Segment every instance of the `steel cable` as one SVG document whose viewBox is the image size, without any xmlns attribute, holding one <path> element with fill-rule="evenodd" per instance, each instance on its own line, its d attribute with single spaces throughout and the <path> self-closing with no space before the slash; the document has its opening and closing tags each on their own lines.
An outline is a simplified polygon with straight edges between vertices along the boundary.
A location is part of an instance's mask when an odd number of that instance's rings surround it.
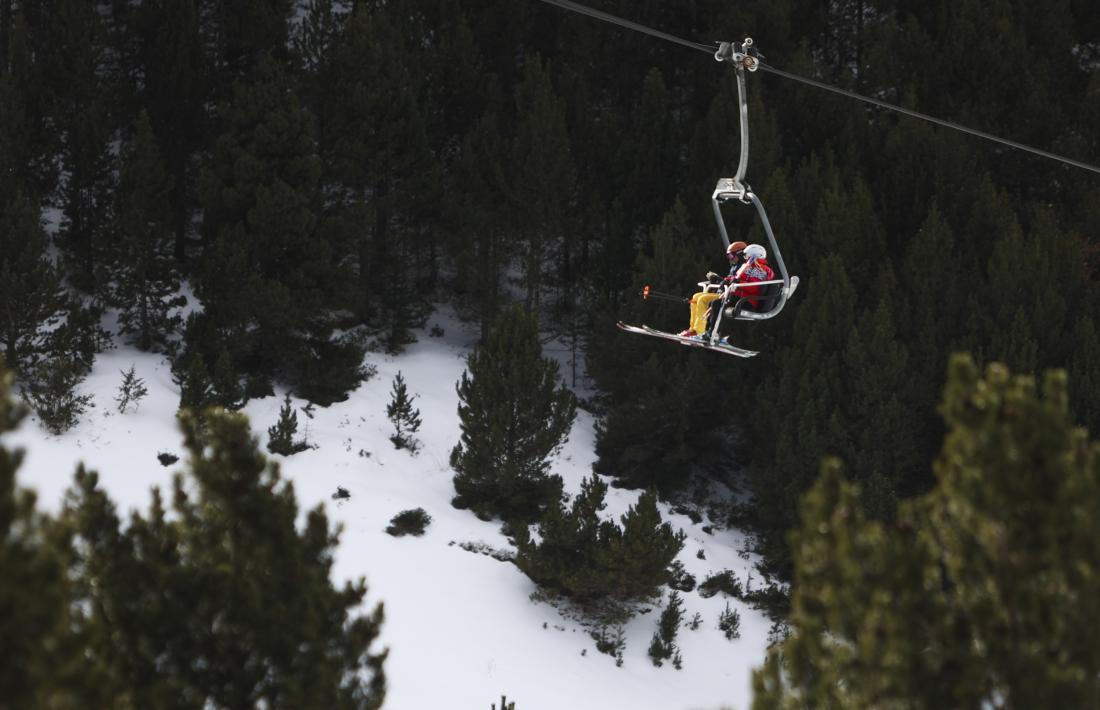
<svg viewBox="0 0 1100 710">
<path fill-rule="evenodd" d="M 998 143 L 1042 157 L 1100 174 L 1100 167 L 1030 146 L 956 123 L 925 114 L 819 81 L 784 71 L 761 61 L 758 66 L 766 72 L 785 78 L 912 117 Z M 540 0 L 552 5 L 658 38 L 713 55 L 717 48 L 717 43 L 709 45 L 689 41 L 569 0 Z"/>
</svg>

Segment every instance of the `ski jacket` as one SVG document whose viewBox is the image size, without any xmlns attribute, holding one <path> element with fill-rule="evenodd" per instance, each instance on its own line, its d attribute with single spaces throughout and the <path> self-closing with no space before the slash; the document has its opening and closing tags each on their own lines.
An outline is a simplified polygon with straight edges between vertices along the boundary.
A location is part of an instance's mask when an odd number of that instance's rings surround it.
<svg viewBox="0 0 1100 710">
<path fill-rule="evenodd" d="M 734 277 L 734 283 L 742 284 L 774 280 L 774 272 L 764 259 L 758 259 L 753 262 L 748 262 L 741 266 Z M 758 286 L 750 286 L 737 289 L 734 293 L 735 297 L 747 297 L 748 305 L 754 309 L 760 307 L 760 300 L 752 297 L 761 295 L 766 287 Z"/>
</svg>

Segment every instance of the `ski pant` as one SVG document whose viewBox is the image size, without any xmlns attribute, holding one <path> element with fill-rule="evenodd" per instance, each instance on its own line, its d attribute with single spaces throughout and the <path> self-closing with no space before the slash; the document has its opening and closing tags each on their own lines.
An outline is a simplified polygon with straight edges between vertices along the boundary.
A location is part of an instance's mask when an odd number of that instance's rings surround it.
<svg viewBox="0 0 1100 710">
<path fill-rule="evenodd" d="M 691 316 L 690 327 L 697 334 L 702 334 L 707 331 L 708 319 L 708 312 L 712 302 L 719 298 L 722 294 L 713 292 L 703 292 L 694 294 L 690 302 Z"/>
</svg>

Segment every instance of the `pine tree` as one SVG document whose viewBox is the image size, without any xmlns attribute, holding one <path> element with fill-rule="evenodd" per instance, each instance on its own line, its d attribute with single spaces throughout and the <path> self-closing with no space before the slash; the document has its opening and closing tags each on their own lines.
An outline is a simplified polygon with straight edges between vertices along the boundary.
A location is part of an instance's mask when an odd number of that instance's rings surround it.
<svg viewBox="0 0 1100 710">
<path fill-rule="evenodd" d="M 863 486 L 868 512 L 882 520 L 892 517 L 896 501 L 905 493 L 924 492 L 926 463 L 919 454 L 920 427 L 911 424 L 914 405 L 921 399 L 912 393 L 912 376 L 907 349 L 898 343 L 891 313 L 891 299 L 885 295 L 872 312 L 869 308 L 851 332 L 844 356 L 845 367 L 855 375 L 849 384 L 845 418 L 849 423 L 848 439 L 853 442 L 852 473 Z"/>
<path fill-rule="evenodd" d="M 191 356 L 188 362 L 187 369 L 176 374 L 176 382 L 180 387 L 181 395 L 179 408 L 188 410 L 194 413 L 198 413 L 214 403 L 214 395 L 210 376 L 202 356 L 196 353 Z"/>
<path fill-rule="evenodd" d="M 835 254 L 822 259 L 817 278 L 807 287 L 809 295 L 795 317 L 794 340 L 779 357 L 782 363 L 765 393 L 756 394 L 761 401 L 798 402 L 798 407 L 780 408 L 769 414 L 767 409 L 751 421 L 757 440 L 772 442 L 767 446 L 754 448 L 754 459 L 760 467 L 753 479 L 758 515 L 764 529 L 763 544 L 774 564 L 782 568 L 790 562 L 784 534 L 795 522 L 798 496 L 812 484 L 812 472 L 822 456 L 832 452 L 853 450 L 844 406 L 848 391 L 847 380 L 860 374 L 847 372 L 841 359 L 855 319 L 856 292 L 843 262 Z"/>
<path fill-rule="evenodd" d="M 295 440 L 298 427 L 297 416 L 288 393 L 285 397 L 277 423 L 268 429 L 269 440 L 267 446 L 268 451 L 285 456 L 289 456 L 311 448 L 305 440 Z"/>
<path fill-rule="evenodd" d="M 516 710 L 516 706 L 514 701 L 512 702 L 507 701 L 506 695 L 502 695 L 500 702 L 500 710 Z M 491 706 L 491 710 L 497 710 L 497 706 L 494 702 Z"/>
<path fill-rule="evenodd" d="M 209 356 L 227 350 L 235 367 L 251 372 L 259 389 L 267 389 L 273 379 L 281 379 L 324 404 L 339 400 L 364 377 L 361 365 L 362 348 L 355 341 L 337 338 L 335 309 L 345 276 L 329 233 L 319 228 L 320 168 L 310 118 L 290 90 L 289 77 L 273 58 L 260 60 L 253 83 L 238 84 L 225 131 L 218 139 L 210 169 L 204 174 L 205 232 L 204 266 L 195 292 L 206 307 L 194 332 L 200 342 L 190 344 Z"/>
<path fill-rule="evenodd" d="M 26 103 L 31 87 L 19 84 L 26 77 L 0 71 L 0 302 L 7 306 L 0 311 L 0 347 L 6 355 L 8 366 L 24 377 L 48 350 L 49 332 L 57 328 L 63 320 L 68 303 L 61 277 L 50 256 L 48 239 L 42 227 L 41 211 L 33 192 L 33 131 Z M 0 64 L 7 66 L 10 58 L 13 65 L 9 69 L 29 69 L 20 65 L 18 51 L 0 58 Z M 22 40 L 16 35 L 10 40 L 19 45 Z M 22 35 L 18 25 L 13 34 Z"/>
<path fill-rule="evenodd" d="M 408 69 L 413 63 L 404 38 L 395 27 L 400 12 L 382 6 L 372 11 L 355 12 L 348 21 L 335 53 L 335 90 L 325 111 L 330 123 L 324 128 L 326 156 L 331 156 L 333 178 L 343 196 L 339 210 L 357 268 L 354 305 L 361 321 L 382 326 L 388 350 L 396 351 L 412 340 L 411 327 L 426 310 L 418 294 L 434 286 L 431 280 L 434 239 L 428 218 L 432 205 L 419 198 L 434 191 L 440 176 L 427 141 L 423 116 L 418 100 L 419 76 Z"/>
<path fill-rule="evenodd" d="M 472 32 L 465 7 L 457 4 L 445 4 L 440 7 L 441 16 L 436 20 L 442 37 L 438 47 L 434 47 L 423 59 L 428 67 L 421 104 L 424 110 L 426 129 L 433 151 L 447 165 L 453 160 L 463 138 L 471 131 L 482 116 L 486 108 L 488 94 L 499 89 L 497 78 L 488 76 L 480 49 Z"/>
<path fill-rule="evenodd" d="M 459 155 L 451 172 L 451 182 L 446 191 L 451 199 L 447 205 L 448 219 L 453 225 L 455 239 L 448 245 L 454 257 L 456 271 L 456 289 L 459 295 L 471 294 L 482 341 L 487 339 L 492 325 L 501 307 L 503 270 L 511 253 L 503 207 L 504 201 L 503 150 L 500 139 L 501 122 L 495 105 L 494 91 L 490 91 L 489 108 L 462 141 Z"/>
<path fill-rule="evenodd" d="M 25 377 L 48 348 L 48 332 L 64 318 L 67 299 L 61 284 L 61 278 L 48 256 L 48 242 L 42 229 L 36 205 L 17 191 L 13 194 L 0 194 L 0 299 L 7 307 L 0 311 L 0 341 L 8 366 Z M 0 168 L 3 168 L 3 155 L 0 155 Z"/>
<path fill-rule="evenodd" d="M 197 177 L 192 162 L 192 155 L 204 145 L 206 112 L 203 104 L 209 89 L 203 75 L 208 64 L 203 58 L 196 0 L 147 0 L 137 10 L 137 24 L 140 35 L 140 64 L 146 80 L 142 84 L 144 105 L 157 138 L 169 185 L 170 214 L 161 217 L 171 225 L 174 238 L 172 252 L 178 264 L 184 265 Z"/>
<path fill-rule="evenodd" d="M 908 317 L 896 323 L 903 339 L 911 342 L 912 366 L 920 379 L 927 382 L 940 381 L 946 368 L 950 346 L 962 329 L 965 321 L 965 285 L 968 280 L 954 233 L 937 203 L 933 203 L 922 216 L 923 222 L 910 242 L 908 250 L 898 270 L 899 279 L 908 296 Z M 938 387 L 926 394 L 924 406 L 931 414 Z M 925 293 L 935 297 L 923 297 Z"/>
<path fill-rule="evenodd" d="M 144 380 L 136 375 L 135 367 L 133 364 L 130 369 L 126 371 L 120 371 L 123 376 L 123 379 L 115 399 L 118 404 L 118 412 L 124 414 L 128 406 L 133 403 L 135 410 L 140 406 L 140 402 L 148 393 Z"/>
<path fill-rule="evenodd" d="M 70 266 L 69 273 L 74 285 L 85 292 L 98 294 L 102 288 L 108 252 L 107 233 L 110 222 L 112 178 L 108 147 L 112 126 L 101 78 L 104 59 L 104 29 L 96 8 L 83 0 L 59 0 L 50 51 L 57 63 L 56 94 L 62 161 L 66 175 L 60 190 L 63 218 L 59 235 Z"/>
<path fill-rule="evenodd" d="M 142 350 L 167 349 L 170 344 L 169 338 L 177 332 L 183 319 L 172 310 L 185 304 L 185 298 L 179 295 L 179 282 L 173 261 L 173 246 L 170 203 L 171 183 L 164 170 L 148 115 L 143 111 L 137 121 L 133 140 L 122 160 L 119 179 L 118 204 L 115 211 L 117 228 L 112 301 L 120 309 L 119 328 L 121 333 L 130 335 L 133 343 Z"/>
<path fill-rule="evenodd" d="M 411 402 L 416 398 L 408 395 L 407 388 L 403 377 L 399 370 L 392 384 L 391 400 L 386 409 L 387 416 L 393 424 L 395 431 L 390 440 L 397 449 L 407 448 L 414 453 L 418 447 L 418 443 L 413 435 L 419 430 L 421 422 L 419 409 L 414 409 Z"/>
<path fill-rule="evenodd" d="M 507 520 L 517 519 L 532 520 L 560 497 L 561 478 L 548 474 L 551 455 L 562 445 L 575 417 L 576 402 L 571 392 L 558 384 L 558 368 L 555 362 L 542 357 L 536 320 L 514 305 L 498 318 L 489 339 L 470 354 L 467 368 L 457 386 L 462 436 L 451 455 L 451 464 L 455 471 L 456 503 L 484 515 L 498 515 Z"/>
<path fill-rule="evenodd" d="M 140 62 L 139 9 L 128 2 L 114 0 L 100 8 L 100 16 L 103 27 L 103 91 L 118 124 L 125 124 L 140 112 L 140 85 L 144 79 Z"/>
<path fill-rule="evenodd" d="M 636 601 L 652 596 L 656 589 L 671 580 L 669 567 L 683 546 L 684 534 L 673 532 L 670 524 L 662 521 L 656 506 L 656 497 L 652 492 L 644 493 L 620 520 L 620 524 L 600 518 L 608 486 L 595 475 L 582 482 L 580 491 L 568 509 L 560 502 L 545 513 L 538 524 L 539 542 L 533 542 L 525 526 L 515 529 L 517 550 L 516 565 L 540 586 L 567 595 L 582 603 L 609 599 L 613 601 Z"/>
<path fill-rule="evenodd" d="M 673 532 L 671 524 L 663 521 L 657 506 L 657 494 L 651 488 L 640 495 L 635 505 L 629 507 L 626 513 L 620 517 L 622 528 L 621 538 L 614 541 L 611 547 L 610 564 L 615 575 L 619 578 L 616 585 L 624 596 L 638 598 L 653 589 L 653 585 L 662 585 L 671 581 L 672 574 L 669 566 L 682 549 L 686 535 L 683 531 Z"/>
<path fill-rule="evenodd" d="M 859 501 L 859 490 L 842 479 L 839 463 L 826 462 L 820 479 L 802 501 L 802 525 L 792 536 L 795 566 L 790 636 L 754 677 L 755 706 L 765 708 L 797 705 L 971 707 L 989 704 L 1018 707 L 1087 707 L 1100 693 L 1100 651 L 1089 624 L 1099 611 L 1100 524 L 1091 512 L 1100 504 L 1100 448 L 1070 422 L 1068 379 L 1061 371 L 1048 372 L 1040 388 L 1032 377 L 1010 375 L 1004 365 L 992 364 L 983 375 L 968 356 L 953 357 L 940 410 L 949 429 L 936 465 L 937 485 L 929 494 L 901 504 L 895 524 L 868 520 Z"/>
<path fill-rule="evenodd" d="M 361 617 L 351 614 L 364 603 L 366 588 L 362 579 L 335 588 L 329 577 L 338 536 L 320 507 L 306 513 L 302 529 L 294 489 L 282 480 L 277 466 L 264 459 L 243 415 L 213 411 L 202 426 L 187 414 L 181 420 L 189 460 L 186 480 L 178 475 L 173 486 L 170 519 L 156 490 L 148 514 L 135 513 L 123 530 L 114 505 L 98 486 L 98 475 L 80 470 L 63 515 L 76 536 L 73 566 L 83 571 L 76 603 L 87 612 L 81 627 L 89 637 L 82 659 L 87 666 L 109 668 L 101 688 L 104 707 L 131 703 L 145 707 L 217 706 L 326 707 L 379 708 L 385 695 L 384 651 L 372 650 L 384 618 L 380 604 Z"/>
<path fill-rule="evenodd" d="M 5 662 L 0 664 L 0 696 L 9 707 L 31 707 L 95 701 L 75 693 L 74 676 L 91 676 L 90 669 L 80 661 L 72 630 L 69 579 L 66 574 L 64 535 L 59 535 L 52 522 L 36 510 L 34 493 L 17 487 L 16 476 L 24 455 L 23 450 L 12 450 L 4 446 L 3 436 L 17 428 L 26 411 L 12 396 L 13 374 L 0 369 L 0 556 L 4 571 L 0 578 L 0 632 L 4 639 Z"/>
<path fill-rule="evenodd" d="M 81 393 L 77 390 L 86 377 L 86 370 L 81 363 L 69 357 L 59 356 L 39 363 L 28 375 L 24 395 L 37 414 L 44 427 L 53 434 L 62 434 L 75 426 L 93 401 L 93 395 Z"/>
<path fill-rule="evenodd" d="M 814 258 L 839 257 L 849 272 L 855 274 L 874 274 L 886 258 L 885 234 L 875 212 L 871 192 L 863 179 L 842 183 L 836 176 L 827 181 L 810 228 L 805 251 L 812 265 Z"/>
<path fill-rule="evenodd" d="M 528 54 L 524 60 L 524 79 L 517 91 L 516 101 L 519 123 L 513 142 L 509 183 L 513 218 L 524 242 L 524 284 L 526 288 L 526 305 L 534 312 L 539 313 L 547 261 L 557 263 L 559 275 L 568 276 L 572 260 L 572 231 L 567 218 L 574 195 L 576 176 L 565 120 L 564 102 L 556 94 L 551 83 L 549 63 L 536 54 Z M 564 287 L 573 286 L 566 277 Z"/>
<path fill-rule="evenodd" d="M 660 667 L 665 660 L 676 658 L 675 665 L 679 670 L 679 650 L 675 642 L 678 631 L 683 618 L 683 602 L 678 592 L 674 591 L 670 594 L 668 601 L 659 618 L 657 628 L 652 638 L 648 653 L 654 665 Z"/>
<path fill-rule="evenodd" d="M 718 627 L 723 633 L 727 640 L 732 640 L 740 637 L 740 614 L 735 610 L 731 609 L 727 601 L 725 608 L 719 617 Z"/>
<path fill-rule="evenodd" d="M 1071 387 L 1075 394 L 1073 403 L 1075 419 L 1082 422 L 1092 431 L 1100 431 L 1100 353 L 1100 336 L 1097 332 L 1095 321 L 1089 315 L 1082 315 L 1074 326 L 1073 341 L 1076 345 L 1069 366 Z"/>
<path fill-rule="evenodd" d="M 703 359 L 656 345 L 651 339 L 610 337 L 599 329 L 617 333 L 610 319 L 596 325 L 597 331 L 589 349 L 590 370 L 608 394 L 609 410 L 598 431 L 596 471 L 620 477 L 630 485 L 670 490 L 686 481 L 688 472 L 711 447 L 713 430 L 720 425 L 720 401 L 712 367 L 708 368 Z M 638 294 L 647 283 L 657 290 L 696 282 L 706 269 L 702 250 L 696 245 L 688 225 L 688 214 L 683 202 L 678 199 L 652 232 L 652 254 L 639 255 L 631 291 Z M 632 298 L 619 309 L 617 319 L 679 332 L 689 318 L 686 304 L 653 303 Z"/>
<path fill-rule="evenodd" d="M 625 212 L 629 215 L 638 233 L 656 226 L 664 212 L 672 206 L 676 195 L 671 190 L 678 172 L 677 138 L 668 89 L 660 70 L 653 68 L 646 75 L 642 84 L 638 109 L 632 116 L 632 129 L 623 138 L 618 159 L 623 188 L 621 201 Z"/>
<path fill-rule="evenodd" d="M 48 337 L 46 351 L 49 358 L 68 358 L 73 360 L 82 375 L 86 375 L 91 372 L 96 355 L 112 347 L 113 339 L 110 333 L 103 328 L 101 324 L 105 309 L 97 300 L 87 301 L 78 297 L 68 301 L 67 308 L 61 323 Z"/>
<path fill-rule="evenodd" d="M 17 185 L 22 185 L 24 190 L 34 188 L 33 168 L 43 147 L 36 132 L 42 131 L 41 122 L 33 121 L 35 95 L 43 89 L 39 77 L 41 70 L 34 62 L 34 56 L 27 44 L 26 28 L 22 12 L 18 12 L 11 23 L 8 36 L 10 48 L 0 55 L 0 166 L 0 187 L 4 195 L 10 197 Z"/>
<path fill-rule="evenodd" d="M 244 389 L 240 382 L 240 376 L 234 368 L 232 360 L 227 350 L 223 350 L 218 356 L 211 374 L 212 402 L 217 405 L 229 410 L 238 410 L 243 406 L 246 400 Z"/>
<path fill-rule="evenodd" d="M 316 118 L 318 142 L 321 146 L 330 145 L 326 139 L 326 130 L 330 124 L 329 112 L 334 108 L 335 76 L 334 67 L 336 50 L 349 16 L 337 11 L 333 4 L 327 0 L 307 0 L 304 6 L 304 17 L 292 29 L 291 41 L 294 51 L 294 58 L 300 85 L 297 90 L 306 106 Z"/>
<path fill-rule="evenodd" d="M 539 523 L 539 543 L 533 543 L 524 527 L 517 530 L 517 547 L 516 566 L 542 587 L 556 590 L 582 601 L 598 599 L 609 594 L 604 560 L 607 544 L 600 545 L 619 533 L 612 525 L 604 527 L 599 514 L 606 506 L 605 499 L 608 487 L 597 475 L 582 480 L 580 492 L 573 498 L 569 511 L 561 501 L 545 513 Z"/>
<path fill-rule="evenodd" d="M 701 462 L 700 456 L 706 457 L 714 441 L 713 430 L 721 421 L 717 416 L 721 402 L 715 395 L 713 377 L 700 359 L 675 353 L 678 358 L 670 362 L 655 353 L 633 371 L 635 392 L 621 399 L 613 399 L 605 421 L 598 424 L 595 470 L 602 474 L 620 477 L 624 484 L 634 487 L 654 486 L 664 491 L 674 490 L 688 481 L 690 471 Z"/>
</svg>

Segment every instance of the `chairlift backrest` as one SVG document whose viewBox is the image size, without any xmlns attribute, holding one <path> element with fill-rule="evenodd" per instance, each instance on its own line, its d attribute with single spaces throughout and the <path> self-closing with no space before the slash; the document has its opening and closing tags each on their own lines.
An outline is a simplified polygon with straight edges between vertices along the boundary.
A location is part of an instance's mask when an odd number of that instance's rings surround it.
<svg viewBox="0 0 1100 710">
<path fill-rule="evenodd" d="M 740 297 L 737 303 L 737 311 L 760 312 L 767 312 L 773 309 L 782 294 L 783 283 L 773 283 L 761 287 L 761 293 L 751 296 L 744 296 Z M 751 301 L 756 301 L 757 305 L 754 307 Z"/>
</svg>

